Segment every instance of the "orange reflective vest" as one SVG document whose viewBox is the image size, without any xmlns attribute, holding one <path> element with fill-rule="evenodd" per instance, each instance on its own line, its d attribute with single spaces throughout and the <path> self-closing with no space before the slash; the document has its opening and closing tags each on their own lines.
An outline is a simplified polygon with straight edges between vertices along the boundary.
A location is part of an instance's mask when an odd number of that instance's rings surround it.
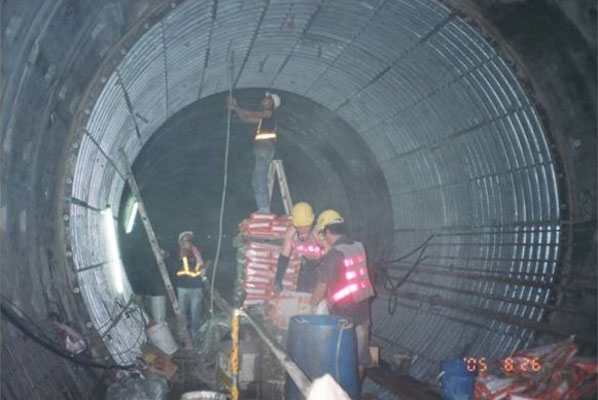
<svg viewBox="0 0 598 400">
<path fill-rule="evenodd" d="M 255 135 L 254 140 L 258 141 L 261 140 L 277 140 L 277 130 L 275 122 L 274 117 L 266 119 L 266 123 L 264 125 L 264 118 L 261 118 L 258 124 Z"/>
<path fill-rule="evenodd" d="M 332 247 L 343 254 L 342 264 L 338 273 L 337 281 L 333 288 L 329 291 L 328 299 L 332 304 L 347 303 L 357 303 L 374 296 L 374 290 L 370 279 L 366 262 L 366 254 L 362 243 L 358 242 L 351 244 L 340 244 Z"/>
</svg>

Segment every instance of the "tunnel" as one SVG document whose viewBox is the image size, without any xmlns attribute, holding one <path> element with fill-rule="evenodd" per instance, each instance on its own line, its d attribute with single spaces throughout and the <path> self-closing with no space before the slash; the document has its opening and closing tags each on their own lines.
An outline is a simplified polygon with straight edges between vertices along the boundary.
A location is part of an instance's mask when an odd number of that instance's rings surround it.
<svg viewBox="0 0 598 400">
<path fill-rule="evenodd" d="M 309 201 L 318 212 L 330 207 L 341 211 L 353 236 L 365 244 L 376 286 L 371 333 L 383 359 L 407 354 L 412 360 L 407 374 L 418 381 L 434 385 L 443 360 L 472 356 L 498 359 L 520 349 L 577 335 L 581 354 L 596 356 L 596 4 L 591 1 L 561 2 L 546 0 L 186 0 L 2 1 L 2 182 L 0 224 L 2 232 L 2 399 L 70 399 L 99 398 L 103 370 L 70 362 L 32 339 L 53 313 L 83 334 L 92 348 L 93 361 L 119 366 L 134 363 L 144 336 L 143 317 L 126 311 L 132 294 L 152 295 L 157 268 L 139 217 L 128 234 L 124 229 L 134 200 L 126 178 L 130 164 L 161 248 L 176 247 L 178 232 L 192 229 L 208 258 L 215 258 L 225 167 L 228 177 L 223 211 L 222 252 L 216 286 L 225 291 L 234 278 L 232 241 L 240 221 L 256 209 L 251 188 L 253 126 L 231 119 L 228 165 L 224 167 L 227 130 L 226 100 L 230 89 L 241 106 L 256 109 L 266 90 L 280 94 L 278 157 L 283 161 L 293 201 Z M 366 379 L 363 388 L 381 398 L 398 398 L 378 383 Z M 114 240 L 104 234 L 106 224 L 113 224 L 120 234 Z M 273 212 L 284 214 L 282 202 L 273 200 Z"/>
</svg>

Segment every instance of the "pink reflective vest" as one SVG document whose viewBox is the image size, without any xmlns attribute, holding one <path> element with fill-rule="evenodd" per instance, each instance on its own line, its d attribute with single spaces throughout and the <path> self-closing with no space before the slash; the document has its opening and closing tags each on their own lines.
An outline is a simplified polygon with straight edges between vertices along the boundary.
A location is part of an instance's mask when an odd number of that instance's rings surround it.
<svg viewBox="0 0 598 400">
<path fill-rule="evenodd" d="M 316 260 L 322 257 L 323 253 L 323 249 L 320 248 L 312 234 L 311 233 L 305 241 L 301 241 L 298 236 L 298 234 L 294 235 L 292 243 L 292 252 L 298 256 L 302 256 L 308 259 L 312 260 Z"/>
<path fill-rule="evenodd" d="M 329 292 L 328 299 L 331 303 L 337 304 L 342 303 L 357 303 L 373 296 L 374 292 L 372 284 L 370 280 L 366 260 L 366 254 L 362 243 L 358 242 L 351 244 L 340 244 L 332 247 L 343 254 L 343 258 L 341 268 L 338 272 L 338 281 Z"/>
</svg>

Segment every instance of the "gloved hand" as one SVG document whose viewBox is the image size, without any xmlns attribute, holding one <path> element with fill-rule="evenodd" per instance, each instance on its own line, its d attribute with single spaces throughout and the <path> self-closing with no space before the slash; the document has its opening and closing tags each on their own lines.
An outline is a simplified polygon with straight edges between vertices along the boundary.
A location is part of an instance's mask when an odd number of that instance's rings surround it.
<svg viewBox="0 0 598 400">
<path fill-rule="evenodd" d="M 283 286 L 281 282 L 277 281 L 275 281 L 274 286 L 274 291 L 276 294 L 280 294 L 283 290 Z"/>
</svg>

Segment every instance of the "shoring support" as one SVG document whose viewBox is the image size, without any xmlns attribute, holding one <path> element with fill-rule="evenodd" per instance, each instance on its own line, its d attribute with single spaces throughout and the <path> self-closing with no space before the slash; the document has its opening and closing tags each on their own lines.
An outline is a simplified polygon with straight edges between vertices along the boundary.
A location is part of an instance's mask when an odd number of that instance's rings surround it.
<svg viewBox="0 0 598 400">
<path fill-rule="evenodd" d="M 231 325 L 231 332 L 232 344 L 230 358 L 232 380 L 231 389 L 231 400 L 239 400 L 239 359 L 240 353 L 239 328 L 239 319 L 240 313 L 238 309 L 236 309 L 233 314 Z"/>
</svg>

